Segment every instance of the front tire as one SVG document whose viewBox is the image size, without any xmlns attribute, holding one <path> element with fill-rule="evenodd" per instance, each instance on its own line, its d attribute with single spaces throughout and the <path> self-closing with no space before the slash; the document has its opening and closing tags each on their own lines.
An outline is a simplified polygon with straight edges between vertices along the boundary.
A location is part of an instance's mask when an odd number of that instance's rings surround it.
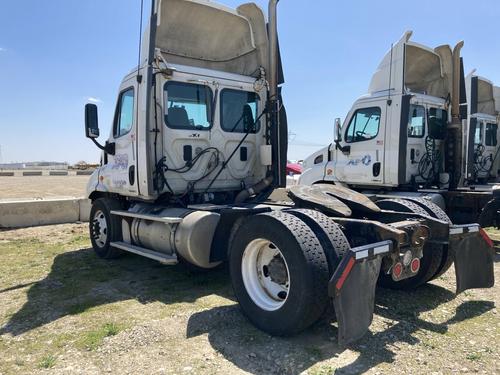
<svg viewBox="0 0 500 375">
<path fill-rule="evenodd" d="M 111 242 L 120 241 L 122 237 L 121 224 L 120 218 L 114 215 L 111 215 L 111 211 L 116 210 L 122 210 L 122 205 L 116 200 L 105 198 L 99 198 L 92 203 L 90 215 L 89 226 L 90 237 L 93 248 L 95 252 L 100 258 L 107 259 L 113 259 L 119 257 L 124 253 L 120 250 L 110 246 Z"/>
<path fill-rule="evenodd" d="M 237 230 L 232 240 L 229 258 L 230 275 L 234 291 L 243 312 L 252 323 L 260 329 L 272 335 L 290 335 L 300 332 L 318 320 L 323 314 L 329 302 L 328 293 L 329 272 L 327 259 L 320 243 L 313 230 L 297 217 L 283 212 L 273 212 L 248 217 Z"/>
</svg>

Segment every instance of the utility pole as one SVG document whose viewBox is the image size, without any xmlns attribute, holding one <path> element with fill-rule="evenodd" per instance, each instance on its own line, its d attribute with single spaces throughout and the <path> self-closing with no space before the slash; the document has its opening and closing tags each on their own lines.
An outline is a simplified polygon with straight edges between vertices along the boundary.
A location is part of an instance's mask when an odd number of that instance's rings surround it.
<svg viewBox="0 0 500 375">
<path fill-rule="evenodd" d="M 3 162 L 2 151 L 2 146 L 0 143 L 0 164 L 4 163 Z"/>
</svg>

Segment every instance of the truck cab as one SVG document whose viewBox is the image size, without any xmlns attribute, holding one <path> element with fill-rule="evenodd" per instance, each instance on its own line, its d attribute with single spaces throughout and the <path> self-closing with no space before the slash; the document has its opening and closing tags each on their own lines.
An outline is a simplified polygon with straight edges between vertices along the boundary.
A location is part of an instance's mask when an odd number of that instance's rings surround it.
<svg viewBox="0 0 500 375">
<path fill-rule="evenodd" d="M 412 32 L 407 32 L 390 50 L 383 59 L 372 78 L 367 94 L 359 98 L 353 105 L 342 125 L 338 121 L 335 128 L 334 141 L 330 146 L 314 154 L 304 162 L 304 172 L 299 183 L 308 184 L 324 181 L 346 184 L 350 186 L 394 188 L 403 185 L 425 184 L 430 181 L 439 180 L 444 165 L 443 150 L 443 142 L 450 116 L 449 105 L 452 78 L 452 52 L 450 46 L 446 45 L 432 49 L 410 41 Z"/>
<path fill-rule="evenodd" d="M 156 23 L 147 30 L 143 39 L 140 66 L 132 70 L 123 80 L 120 86 L 112 130 L 103 150 L 102 163 L 88 183 L 89 198 L 111 193 L 152 202 L 165 195 L 188 198 L 191 203 L 231 202 L 238 193 L 265 181 L 266 186 L 284 184 L 286 159 L 286 147 L 277 148 L 278 138 L 286 138 L 286 130 L 271 139 L 268 121 L 270 116 L 267 111 L 269 70 L 268 39 L 265 16 L 255 4 L 245 4 L 234 10 L 215 3 L 209 6 L 204 2 L 166 0 L 153 2 Z M 96 109 L 90 106 L 91 115 L 96 118 Z M 195 40 L 187 40 L 187 35 L 196 35 Z M 287 126 L 283 120 L 280 130 Z"/>
<path fill-rule="evenodd" d="M 495 180 L 498 175 L 499 164 L 498 145 L 499 126 L 498 125 L 499 115 L 500 98 L 495 96 L 495 87 L 491 81 L 483 77 L 476 75 L 474 69 L 466 78 L 467 97 L 469 98 L 467 109 L 468 113 L 464 135 L 466 148 L 466 159 L 467 182 L 472 184 L 480 182 L 486 183 L 491 180 Z"/>
</svg>

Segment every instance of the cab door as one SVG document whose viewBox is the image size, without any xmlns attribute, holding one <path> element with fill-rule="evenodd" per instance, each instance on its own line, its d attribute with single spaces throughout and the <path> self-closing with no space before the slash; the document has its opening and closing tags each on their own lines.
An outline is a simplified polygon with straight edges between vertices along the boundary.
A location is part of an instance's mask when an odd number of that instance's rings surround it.
<svg viewBox="0 0 500 375">
<path fill-rule="evenodd" d="M 108 155 L 108 161 L 104 176 L 104 182 L 110 191 L 119 193 L 125 195 L 132 195 L 137 194 L 136 164 L 137 164 L 135 148 L 137 111 L 137 94 L 136 79 L 131 79 L 123 84 L 118 99 L 114 119 L 112 133 L 109 142 L 115 143 L 115 151 L 114 155 Z"/>
<path fill-rule="evenodd" d="M 386 99 L 357 105 L 351 112 L 342 128 L 342 139 L 335 151 L 336 155 L 333 171 L 336 180 L 350 184 L 368 185 L 381 184 L 384 182 L 384 163 L 385 115 Z"/>
</svg>

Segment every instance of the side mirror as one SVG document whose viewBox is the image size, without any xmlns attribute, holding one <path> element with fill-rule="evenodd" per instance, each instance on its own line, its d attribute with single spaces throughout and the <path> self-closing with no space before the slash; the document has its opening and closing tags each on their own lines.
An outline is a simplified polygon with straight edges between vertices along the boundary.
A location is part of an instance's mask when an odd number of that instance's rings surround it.
<svg viewBox="0 0 500 375">
<path fill-rule="evenodd" d="M 334 142 L 337 143 L 341 141 L 342 140 L 341 133 L 341 120 L 340 118 L 336 118 L 335 120 L 334 129 Z"/>
<path fill-rule="evenodd" d="M 89 103 L 85 105 L 85 123 L 86 137 L 91 139 L 95 139 L 99 137 L 98 114 L 97 105 Z"/>
</svg>

